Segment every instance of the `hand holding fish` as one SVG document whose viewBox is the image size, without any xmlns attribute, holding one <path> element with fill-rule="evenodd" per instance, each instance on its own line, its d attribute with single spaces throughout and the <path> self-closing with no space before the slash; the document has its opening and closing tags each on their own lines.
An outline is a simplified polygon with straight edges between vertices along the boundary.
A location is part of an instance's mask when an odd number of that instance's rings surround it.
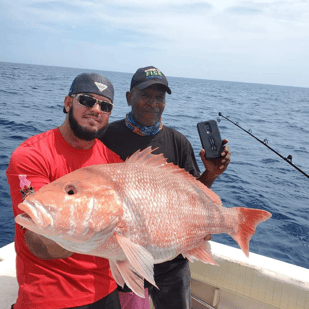
<svg viewBox="0 0 309 309">
<path fill-rule="evenodd" d="M 72 255 L 74 253 L 69 251 L 68 251 L 50 239 L 43 236 L 35 233 L 30 230 L 27 230 L 25 234 L 25 242 L 32 254 L 41 259 L 63 259 L 68 257 Z"/>
</svg>

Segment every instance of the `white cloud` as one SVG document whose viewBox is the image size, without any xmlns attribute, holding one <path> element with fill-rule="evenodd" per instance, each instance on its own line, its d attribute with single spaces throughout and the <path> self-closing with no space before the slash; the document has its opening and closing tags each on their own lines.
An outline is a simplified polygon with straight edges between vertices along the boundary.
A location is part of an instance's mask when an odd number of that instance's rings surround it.
<svg viewBox="0 0 309 309">
<path fill-rule="evenodd" d="M 0 0 L 1 12 L 18 31 L 26 29 L 35 42 L 36 31 L 40 31 L 40 39 L 44 34 L 50 43 L 54 33 L 59 35 L 58 49 L 68 50 L 62 46 L 70 38 L 82 51 L 81 42 L 86 45 L 95 44 L 96 48 L 113 51 L 123 62 L 127 59 L 128 67 L 142 59 L 152 59 L 165 64 L 171 63 L 171 72 L 173 60 L 181 62 L 183 66 L 208 69 L 213 66 L 213 77 L 219 71 L 230 76 L 238 68 L 252 70 L 252 65 L 257 71 L 278 70 L 280 66 L 285 69 L 288 63 L 297 69 L 301 67 L 308 67 L 307 55 L 309 51 L 309 1 L 295 0 L 273 1 L 261 1 L 257 0 L 247 1 L 232 0 L 221 1 L 167 0 L 147 1 L 139 0 L 89 1 L 17 0 L 10 2 Z M 80 53 L 77 49 L 74 55 L 69 55 L 77 61 Z M 115 71 L 119 61 L 115 61 Z M 58 40 L 54 39 L 56 45 Z"/>
<path fill-rule="evenodd" d="M 45 24 L 59 28 L 66 26 L 88 26 L 93 22 L 105 30 L 107 25 L 116 29 L 122 29 L 154 35 L 163 39 L 180 40 L 192 37 L 195 39 L 200 33 L 208 38 L 217 38 L 233 32 L 246 33 L 276 29 L 283 30 L 285 21 L 290 26 L 299 28 L 309 26 L 308 1 L 295 0 L 275 1 L 217 1 L 213 3 L 207 1 L 171 0 L 144 1 L 140 0 L 116 0 L 112 2 L 102 1 L 87 1 L 25 0 L 18 0 L 13 2 L 2 1 L 12 18 L 25 22 L 26 26 L 36 24 Z"/>
</svg>

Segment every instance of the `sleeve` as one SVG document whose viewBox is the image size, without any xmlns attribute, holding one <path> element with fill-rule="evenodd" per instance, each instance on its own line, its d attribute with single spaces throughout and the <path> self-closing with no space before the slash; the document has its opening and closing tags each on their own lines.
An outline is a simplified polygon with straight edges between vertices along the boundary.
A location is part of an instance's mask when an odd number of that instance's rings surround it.
<svg viewBox="0 0 309 309">
<path fill-rule="evenodd" d="M 197 178 L 199 177 L 201 173 L 197 164 L 193 149 L 191 144 L 189 140 L 183 135 L 178 132 L 178 144 L 177 142 L 178 148 L 179 167 L 183 168 L 192 175 Z"/>
<path fill-rule="evenodd" d="M 48 175 L 48 170 L 46 167 L 46 163 L 43 157 L 43 155 L 32 149 L 25 147 L 18 147 L 13 153 L 10 160 L 6 174 L 8 183 L 10 187 L 10 190 L 14 215 L 15 216 L 23 212 L 18 208 L 18 204 L 22 202 L 26 195 L 28 195 L 32 193 L 50 182 Z"/>
<path fill-rule="evenodd" d="M 200 175 L 201 174 L 197 164 L 193 149 L 189 141 L 187 141 L 186 151 L 183 153 L 182 157 L 184 161 L 183 162 L 185 170 L 186 170 L 195 177 L 198 178 Z"/>
</svg>

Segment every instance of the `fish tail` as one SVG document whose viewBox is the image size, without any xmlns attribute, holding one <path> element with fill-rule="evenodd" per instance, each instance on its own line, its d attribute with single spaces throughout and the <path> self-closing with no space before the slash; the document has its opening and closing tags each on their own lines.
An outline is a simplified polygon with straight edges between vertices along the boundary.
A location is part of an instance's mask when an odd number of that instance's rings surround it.
<svg viewBox="0 0 309 309">
<path fill-rule="evenodd" d="M 255 232 L 256 226 L 260 223 L 269 219 L 272 215 L 268 212 L 263 210 L 257 209 L 253 209 L 238 207 L 233 208 L 238 212 L 239 224 L 237 230 L 238 231 L 230 236 L 235 240 L 248 258 L 249 254 L 249 243 L 251 239 Z"/>
</svg>

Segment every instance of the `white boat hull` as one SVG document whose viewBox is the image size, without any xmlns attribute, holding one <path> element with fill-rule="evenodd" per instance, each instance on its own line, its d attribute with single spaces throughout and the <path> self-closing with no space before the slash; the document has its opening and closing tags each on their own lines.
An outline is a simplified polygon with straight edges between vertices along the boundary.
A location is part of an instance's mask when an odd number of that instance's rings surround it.
<svg viewBox="0 0 309 309">
<path fill-rule="evenodd" d="M 292 309 L 309 309 L 309 270 L 293 265 L 253 253 L 250 254 L 248 259 L 241 250 L 214 242 L 210 242 L 211 244 L 213 256 L 220 266 L 207 265 L 196 261 L 191 264 L 192 290 L 192 294 L 203 300 L 203 293 L 208 296 L 208 301 L 214 308 L 223 309 L 238 309 L 242 308 L 259 309 L 269 309 L 273 308 Z M 219 289 L 214 293 L 214 288 Z"/>
<path fill-rule="evenodd" d="M 207 265 L 196 261 L 190 265 L 192 278 L 192 308 L 197 309 L 213 309 L 271 309 L 275 308 L 286 309 L 309 309 L 309 270 L 256 254 L 250 252 L 250 257 L 246 258 L 242 251 L 231 247 L 213 242 L 211 242 L 213 256 L 220 266 Z M 15 270 L 15 254 L 14 243 L 5 246 L 0 249 L 0 309 L 8 309 L 16 301 L 18 289 Z"/>
<path fill-rule="evenodd" d="M 15 252 L 14 243 L 11 243 L 1 248 L 0 249 L 0 305 L 0 309 L 7 309 L 11 308 L 11 305 L 15 303 L 17 296 L 18 288 L 18 284 L 16 278 L 16 269 L 15 265 L 16 261 L 16 256 Z"/>
</svg>

